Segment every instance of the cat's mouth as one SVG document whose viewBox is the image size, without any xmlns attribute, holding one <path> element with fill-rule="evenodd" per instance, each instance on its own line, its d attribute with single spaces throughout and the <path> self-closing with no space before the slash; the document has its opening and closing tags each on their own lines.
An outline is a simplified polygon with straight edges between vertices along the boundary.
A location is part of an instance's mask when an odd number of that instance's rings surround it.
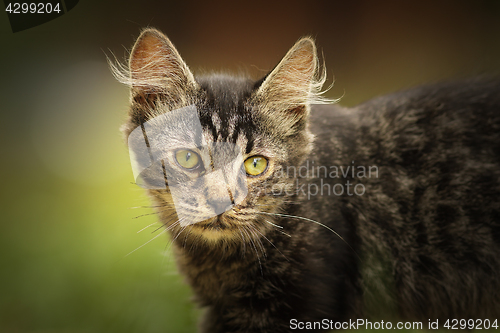
<svg viewBox="0 0 500 333">
<path fill-rule="evenodd" d="M 264 232 L 250 220 L 244 220 L 239 217 L 232 214 L 230 210 L 221 214 L 196 223 L 191 225 L 189 233 L 200 237 L 209 242 L 232 241 L 236 243 L 249 242 L 253 239 L 255 239 Z"/>
<path fill-rule="evenodd" d="M 191 233 L 198 234 L 206 240 L 211 241 L 217 242 L 221 240 L 237 239 L 239 234 L 237 222 L 228 217 L 226 214 L 222 214 L 197 223 L 192 225 Z"/>
<path fill-rule="evenodd" d="M 223 231 L 231 228 L 231 224 L 227 222 L 227 220 L 223 217 L 224 213 L 219 215 L 211 218 L 196 224 L 196 225 L 205 230 L 216 231 Z"/>
</svg>

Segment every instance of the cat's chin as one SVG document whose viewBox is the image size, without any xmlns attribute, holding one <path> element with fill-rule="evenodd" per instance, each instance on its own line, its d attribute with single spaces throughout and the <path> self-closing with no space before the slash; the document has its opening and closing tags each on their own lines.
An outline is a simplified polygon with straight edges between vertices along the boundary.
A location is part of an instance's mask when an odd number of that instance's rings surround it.
<svg viewBox="0 0 500 333">
<path fill-rule="evenodd" d="M 223 217 L 223 214 L 216 216 L 200 222 L 194 225 L 201 227 L 205 230 L 223 231 L 229 229 L 233 227 L 230 223 L 228 223 L 227 219 Z"/>
<path fill-rule="evenodd" d="M 241 231 L 241 227 L 240 222 L 236 221 L 230 217 L 225 214 L 220 215 L 216 216 L 192 225 L 191 228 L 191 232 L 200 235 L 204 239 L 211 242 L 215 242 L 223 240 L 225 241 L 232 240 L 237 242 L 242 241 Z"/>
</svg>

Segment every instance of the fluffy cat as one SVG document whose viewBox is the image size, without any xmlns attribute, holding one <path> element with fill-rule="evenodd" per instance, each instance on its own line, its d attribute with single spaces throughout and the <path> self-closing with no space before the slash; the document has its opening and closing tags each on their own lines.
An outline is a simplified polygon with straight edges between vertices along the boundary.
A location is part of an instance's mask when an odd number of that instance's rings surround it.
<svg viewBox="0 0 500 333">
<path fill-rule="evenodd" d="M 131 87 L 131 105 L 127 121 L 122 130 L 127 138 L 138 184 L 147 188 L 162 223 L 171 233 L 177 264 L 195 293 L 197 302 L 206 309 L 200 328 L 201 332 L 290 332 L 294 324 L 367 318 L 422 320 L 426 326 L 429 320 L 496 318 L 500 313 L 500 183 L 500 80 L 480 79 L 426 86 L 378 98 L 350 109 L 334 105 L 321 96 L 325 76 L 319 65 L 314 42 L 309 38 L 300 39 L 270 73 L 260 80 L 219 75 L 195 78 L 167 37 L 156 29 L 145 29 L 135 43 L 127 66 L 112 66 L 116 77 Z M 317 331 L 334 327 L 310 326 Z"/>
</svg>

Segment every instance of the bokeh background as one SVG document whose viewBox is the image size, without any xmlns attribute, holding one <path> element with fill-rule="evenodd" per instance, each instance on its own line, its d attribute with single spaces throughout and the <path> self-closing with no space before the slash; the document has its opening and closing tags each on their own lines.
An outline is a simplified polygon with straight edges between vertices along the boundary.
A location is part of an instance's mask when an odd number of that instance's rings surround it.
<svg viewBox="0 0 500 333">
<path fill-rule="evenodd" d="M 309 35 L 315 37 L 328 69 L 330 84 L 335 76 L 335 85 L 328 93 L 329 98 L 343 96 L 340 104 L 353 105 L 378 95 L 424 83 L 485 74 L 498 74 L 500 69 L 500 1 L 313 1 L 260 2 L 254 1 L 110 1 L 82 0 L 75 8 L 58 19 L 22 32 L 12 33 L 5 12 L 0 13 L 0 147 L 1 151 L 0 278 L 0 332 L 18 333 L 106 332 L 177 333 L 194 332 L 199 311 L 190 303 L 190 291 L 176 271 L 167 236 L 155 231 L 158 226 L 150 208 L 139 208 L 150 205 L 142 190 L 134 185 L 127 152 L 118 129 L 126 116 L 128 89 L 115 82 L 106 66 L 106 55 L 123 60 L 142 27 L 151 26 L 161 29 L 169 36 L 195 73 L 218 71 L 242 73 L 258 77 L 274 66 L 300 36 Z"/>
</svg>

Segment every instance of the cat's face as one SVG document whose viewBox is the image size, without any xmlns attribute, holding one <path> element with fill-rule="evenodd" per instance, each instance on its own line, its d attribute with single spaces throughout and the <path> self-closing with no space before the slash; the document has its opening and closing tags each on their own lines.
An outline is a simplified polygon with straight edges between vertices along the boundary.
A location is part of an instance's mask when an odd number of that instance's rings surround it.
<svg viewBox="0 0 500 333">
<path fill-rule="evenodd" d="M 134 173 L 138 184 L 148 189 L 158 203 L 163 222 L 177 234 L 186 230 L 189 236 L 211 241 L 232 239 L 236 241 L 261 237 L 271 225 L 269 213 L 277 212 L 286 202 L 287 196 L 293 195 L 294 180 L 282 171 L 291 166 L 299 166 L 311 148 L 312 137 L 307 128 L 309 105 L 319 84 L 316 80 L 317 62 L 314 45 L 310 39 L 300 40 L 288 53 L 279 65 L 263 80 L 256 82 L 247 79 L 214 75 L 195 79 L 169 40 L 158 31 L 150 29 L 142 33 L 132 51 L 129 72 L 116 75 L 131 86 L 131 110 L 124 131 L 128 139 Z"/>
</svg>

